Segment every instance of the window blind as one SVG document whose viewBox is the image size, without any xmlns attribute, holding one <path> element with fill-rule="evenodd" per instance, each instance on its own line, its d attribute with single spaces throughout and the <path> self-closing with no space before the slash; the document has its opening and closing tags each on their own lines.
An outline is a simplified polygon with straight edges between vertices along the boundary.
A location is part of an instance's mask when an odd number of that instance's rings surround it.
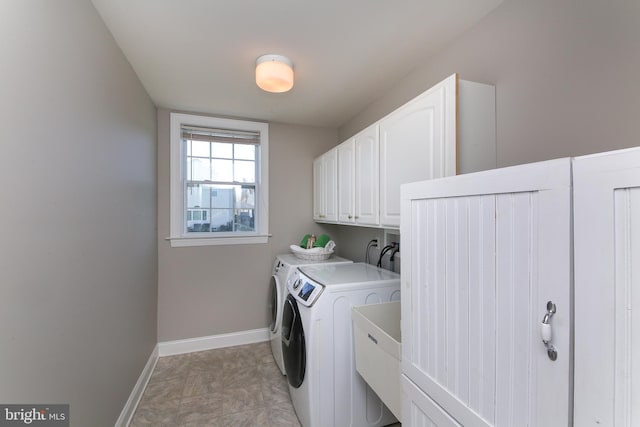
<svg viewBox="0 0 640 427">
<path fill-rule="evenodd" d="M 191 140 L 212 142 L 240 144 L 259 145 L 260 143 L 260 132 L 254 131 L 245 131 L 226 129 L 207 128 L 191 126 L 181 126 L 181 132 L 182 138 L 186 140 Z"/>
</svg>

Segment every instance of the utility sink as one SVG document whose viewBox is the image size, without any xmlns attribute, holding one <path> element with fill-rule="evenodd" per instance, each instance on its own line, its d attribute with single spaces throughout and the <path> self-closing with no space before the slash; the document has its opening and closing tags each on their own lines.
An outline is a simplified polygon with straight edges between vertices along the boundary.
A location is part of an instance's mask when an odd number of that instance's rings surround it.
<svg viewBox="0 0 640 427">
<path fill-rule="evenodd" d="M 400 322 L 401 310 L 399 301 L 385 303 L 356 306 L 352 308 L 352 313 L 355 348 L 356 369 L 363 378 L 394 415 L 401 421 L 401 329 Z"/>
</svg>

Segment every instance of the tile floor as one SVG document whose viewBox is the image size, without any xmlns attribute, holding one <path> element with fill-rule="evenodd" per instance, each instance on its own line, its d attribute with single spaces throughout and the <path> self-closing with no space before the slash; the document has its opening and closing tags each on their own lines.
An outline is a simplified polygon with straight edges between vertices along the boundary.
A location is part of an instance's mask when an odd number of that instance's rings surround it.
<svg viewBox="0 0 640 427">
<path fill-rule="evenodd" d="M 286 378 L 282 375 L 273 359 L 269 342 L 260 343 L 159 358 L 146 389 L 129 427 L 205 427 L 210 426 L 255 427 L 300 427 L 290 400 Z"/>
<path fill-rule="evenodd" d="M 171 427 L 242 426 L 279 427 L 300 426 L 290 401 L 286 378 L 281 374 L 274 361 L 269 342 L 260 343 L 165 357 L 159 359 L 129 427 Z"/>
</svg>

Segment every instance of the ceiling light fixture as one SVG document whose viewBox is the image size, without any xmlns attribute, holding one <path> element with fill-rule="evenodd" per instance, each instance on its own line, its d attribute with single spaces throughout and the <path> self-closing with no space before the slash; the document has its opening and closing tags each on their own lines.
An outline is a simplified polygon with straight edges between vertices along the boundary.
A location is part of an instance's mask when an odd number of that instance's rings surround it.
<svg viewBox="0 0 640 427">
<path fill-rule="evenodd" d="M 293 64 L 291 60 L 281 55 L 267 54 L 259 57 L 256 61 L 256 84 L 262 89 L 269 92 L 278 93 L 287 92 L 293 87 L 294 79 Z"/>
</svg>

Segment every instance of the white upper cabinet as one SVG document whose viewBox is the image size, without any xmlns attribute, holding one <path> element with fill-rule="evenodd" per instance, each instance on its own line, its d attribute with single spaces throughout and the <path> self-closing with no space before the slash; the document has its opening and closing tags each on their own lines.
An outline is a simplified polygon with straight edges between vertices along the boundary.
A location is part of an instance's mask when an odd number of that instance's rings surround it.
<svg viewBox="0 0 640 427">
<path fill-rule="evenodd" d="M 379 225 L 379 188 L 378 183 L 379 159 L 378 126 L 374 125 L 366 129 L 347 141 L 338 146 L 338 206 L 339 212 L 338 221 L 342 223 L 375 226 Z"/>
<path fill-rule="evenodd" d="M 453 175 L 496 168 L 495 115 L 495 90 L 494 86 L 460 80 L 454 74 L 392 113 L 380 121 L 380 195 L 381 205 L 380 220 L 383 227 L 398 227 L 400 223 L 400 185 L 407 183 Z"/>
<path fill-rule="evenodd" d="M 354 200 L 355 178 L 355 163 L 354 156 L 355 147 L 354 139 L 352 138 L 337 146 L 338 156 L 338 220 L 343 223 L 353 223 L 355 214 Z"/>
<path fill-rule="evenodd" d="M 356 223 L 364 225 L 379 225 L 379 152 L 378 125 L 376 124 L 366 129 L 354 137 L 355 147 L 355 217 Z"/>
<path fill-rule="evenodd" d="M 337 221 L 341 223 L 389 228 L 400 228 L 400 185 L 407 183 L 446 176 L 495 168 L 496 164 L 495 119 L 495 90 L 493 86 L 460 80 L 454 74 L 380 120 L 339 146 L 338 173 L 339 213 Z M 314 215 L 316 221 L 336 221 L 318 217 Z"/>
<path fill-rule="evenodd" d="M 315 159 L 313 163 L 313 220 L 323 222 L 337 222 L 337 215 L 337 149 L 335 148 Z"/>
<path fill-rule="evenodd" d="M 381 153 L 380 172 L 381 202 L 381 224 L 385 226 L 398 227 L 400 223 L 400 184 L 452 175 L 456 174 L 456 124 L 455 120 L 456 102 L 456 77 L 454 74 L 380 121 L 380 149 Z"/>
<path fill-rule="evenodd" d="M 321 156 L 313 160 L 313 219 L 316 221 L 321 221 L 324 213 L 324 186 L 325 186 L 322 166 L 322 156 Z"/>
</svg>

